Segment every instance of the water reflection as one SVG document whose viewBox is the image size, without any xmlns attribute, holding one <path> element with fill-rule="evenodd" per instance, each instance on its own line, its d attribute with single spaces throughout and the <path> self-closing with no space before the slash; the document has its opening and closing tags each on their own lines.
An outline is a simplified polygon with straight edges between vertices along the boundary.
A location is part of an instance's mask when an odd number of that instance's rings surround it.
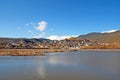
<svg viewBox="0 0 120 80">
<path fill-rule="evenodd" d="M 41 63 L 38 67 L 37 71 L 38 73 L 38 77 L 39 75 L 40 80 L 47 80 L 47 69 L 45 63 Z"/>
<path fill-rule="evenodd" d="M 82 51 L 78 52 L 74 52 L 58 53 L 47 53 L 47 56 L 44 56 L 20 57 L 14 56 L 16 57 L 11 57 L 1 56 L 0 59 L 0 80 L 120 80 L 120 53 L 118 52 L 113 52 L 95 51 Z"/>
<path fill-rule="evenodd" d="M 88 79 L 97 80 L 101 80 L 99 79 L 106 80 L 118 80 L 120 79 L 119 74 L 120 76 L 120 65 L 119 60 L 120 62 L 120 55 L 118 51 L 118 53 L 114 52 L 105 52 L 103 51 L 99 52 L 95 51 L 91 52 L 87 51 L 82 51 L 84 52 L 76 52 L 64 53 L 48 54 L 49 71 L 50 72 L 56 76 L 52 77 L 51 77 L 53 75 L 49 74 L 50 75 L 51 79 L 51 80 L 55 80 L 55 79 L 59 80 L 60 77 L 56 75 L 65 76 L 61 74 L 65 74 L 65 75 L 70 77 L 70 79 L 68 80 L 74 80 L 74 77 L 76 77 L 79 79 L 77 80 L 81 79 L 85 79 L 86 80 L 88 77 Z M 75 75 L 70 74 L 71 72 Z M 67 79 L 68 79 L 68 77 L 64 77 Z M 87 78 L 85 77 L 86 75 L 87 77 Z M 55 72 L 52 72 L 53 71 Z M 79 76 L 76 76 L 77 75 Z"/>
</svg>

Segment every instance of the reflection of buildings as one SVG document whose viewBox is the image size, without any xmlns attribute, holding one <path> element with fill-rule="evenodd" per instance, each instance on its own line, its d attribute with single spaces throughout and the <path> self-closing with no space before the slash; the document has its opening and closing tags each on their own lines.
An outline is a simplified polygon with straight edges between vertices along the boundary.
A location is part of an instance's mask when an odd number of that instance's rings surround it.
<svg viewBox="0 0 120 80">
<path fill-rule="evenodd" d="M 39 80 L 47 80 L 47 69 L 44 63 L 40 63 L 40 66 L 38 66 L 38 71 L 37 69 L 38 73 L 39 77 L 40 76 L 39 78 L 41 79 Z"/>
<path fill-rule="evenodd" d="M 69 54 L 65 54 L 59 53 L 61 54 L 57 53 L 57 55 L 53 55 L 56 53 L 53 54 L 48 57 L 48 64 L 53 65 L 61 64 L 62 65 L 71 65 L 76 64 L 77 59 L 73 59 L 71 58 L 76 58 L 78 56 L 70 56 Z"/>
</svg>

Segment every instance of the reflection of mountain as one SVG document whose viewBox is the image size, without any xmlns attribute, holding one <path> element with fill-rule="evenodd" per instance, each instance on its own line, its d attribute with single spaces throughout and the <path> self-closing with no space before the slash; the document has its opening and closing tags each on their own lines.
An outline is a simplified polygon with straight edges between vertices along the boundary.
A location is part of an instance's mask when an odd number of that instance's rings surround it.
<svg viewBox="0 0 120 80">
<path fill-rule="evenodd" d="M 97 32 L 87 34 L 85 35 L 81 35 L 78 37 L 85 39 L 98 41 L 103 42 L 113 42 L 111 43 L 116 42 L 120 42 L 120 30 L 117 30 L 119 31 L 108 33 L 95 33 Z"/>
</svg>

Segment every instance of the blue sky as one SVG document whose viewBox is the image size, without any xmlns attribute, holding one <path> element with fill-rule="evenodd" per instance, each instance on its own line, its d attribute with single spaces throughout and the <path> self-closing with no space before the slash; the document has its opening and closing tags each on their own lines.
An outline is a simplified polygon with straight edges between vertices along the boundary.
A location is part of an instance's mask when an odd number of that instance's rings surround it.
<svg viewBox="0 0 120 80">
<path fill-rule="evenodd" d="M 16 38 L 23 37 L 27 38 L 38 37 L 50 38 L 51 37 L 53 38 L 74 36 L 82 34 L 84 34 L 92 32 L 102 32 L 110 30 L 119 30 L 120 28 L 120 0 L 0 0 L 0 37 L 11 37 Z"/>
</svg>

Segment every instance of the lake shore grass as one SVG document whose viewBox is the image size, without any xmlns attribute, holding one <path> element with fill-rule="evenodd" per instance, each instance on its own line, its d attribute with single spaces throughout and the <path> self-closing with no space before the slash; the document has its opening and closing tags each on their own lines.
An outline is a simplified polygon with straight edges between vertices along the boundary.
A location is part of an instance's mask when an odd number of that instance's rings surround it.
<svg viewBox="0 0 120 80">
<path fill-rule="evenodd" d="M 74 51 L 76 50 L 70 50 L 56 49 L 0 49 L 0 56 L 44 56 L 45 54 L 43 53 L 48 53 L 61 52 L 65 52 Z"/>
<path fill-rule="evenodd" d="M 0 49 L 0 56 L 45 56 L 44 52 L 45 53 L 49 53 L 62 52 L 66 52 L 79 51 L 120 51 L 120 49 L 69 49 L 71 50 L 65 49 L 67 50 L 59 49 Z"/>
</svg>

